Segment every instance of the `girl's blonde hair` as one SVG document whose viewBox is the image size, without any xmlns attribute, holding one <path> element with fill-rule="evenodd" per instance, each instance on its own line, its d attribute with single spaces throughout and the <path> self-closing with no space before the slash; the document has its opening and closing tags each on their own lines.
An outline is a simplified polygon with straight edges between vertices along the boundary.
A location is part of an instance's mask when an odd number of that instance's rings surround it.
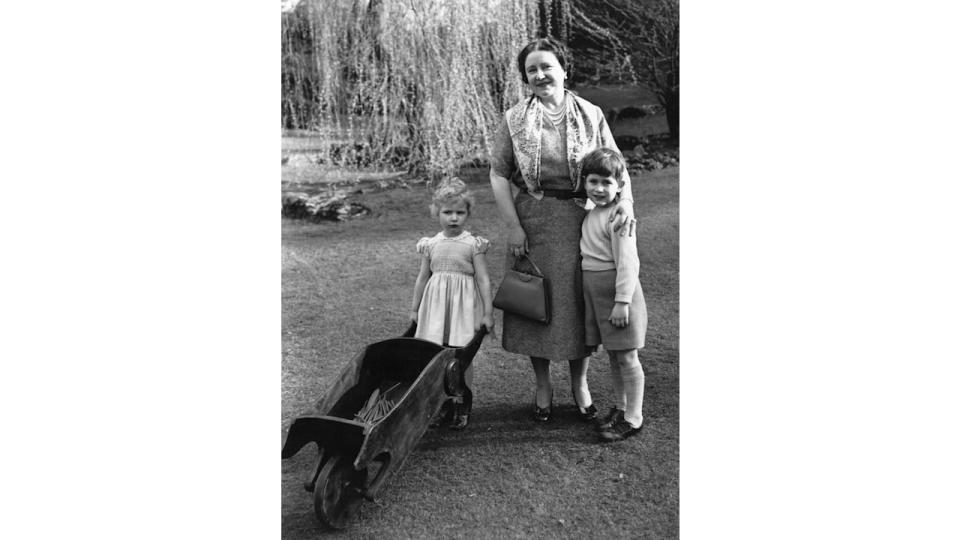
<svg viewBox="0 0 960 540">
<path fill-rule="evenodd" d="M 459 202 L 465 202 L 468 214 L 472 213 L 472 207 L 475 201 L 471 192 L 467 190 L 466 184 L 457 177 L 451 177 L 442 180 L 439 185 L 434 191 L 430 208 L 431 217 L 437 217 L 441 206 L 445 204 L 455 204 Z"/>
</svg>

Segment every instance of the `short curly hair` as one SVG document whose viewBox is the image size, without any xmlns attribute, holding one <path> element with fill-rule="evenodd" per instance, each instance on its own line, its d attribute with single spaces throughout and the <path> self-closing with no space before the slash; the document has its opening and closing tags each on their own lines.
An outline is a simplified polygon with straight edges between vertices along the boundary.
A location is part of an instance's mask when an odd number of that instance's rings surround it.
<svg viewBox="0 0 960 540">
<path fill-rule="evenodd" d="M 455 204 L 459 202 L 465 202 L 468 214 L 472 213 L 472 207 L 475 202 L 473 195 L 467 188 L 465 183 L 457 177 L 443 179 L 434 191 L 430 208 L 431 217 L 437 217 L 440 209 L 444 204 Z"/>
<path fill-rule="evenodd" d="M 572 71 L 572 60 L 569 59 L 566 47 L 560 42 L 550 37 L 536 39 L 528 43 L 519 53 L 517 59 L 517 63 L 521 76 L 522 80 L 525 84 L 529 83 L 525 68 L 525 62 L 528 55 L 535 51 L 543 51 L 553 53 L 557 59 L 560 66 L 569 76 Z"/>
</svg>

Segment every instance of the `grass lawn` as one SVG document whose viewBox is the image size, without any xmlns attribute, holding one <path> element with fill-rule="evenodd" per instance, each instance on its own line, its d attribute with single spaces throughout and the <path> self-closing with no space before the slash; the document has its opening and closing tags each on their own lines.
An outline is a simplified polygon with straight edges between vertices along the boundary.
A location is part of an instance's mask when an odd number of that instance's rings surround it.
<svg viewBox="0 0 960 540">
<path fill-rule="evenodd" d="M 649 310 L 649 328 L 641 359 L 646 376 L 643 433 L 622 443 L 599 445 L 590 427 L 575 418 L 566 363 L 553 363 L 555 417 L 543 426 L 530 420 L 535 383 L 529 359 L 503 351 L 499 343 L 500 311 L 496 311 L 497 339 L 488 338 L 475 358 L 474 407 L 469 428 L 460 434 L 441 429 L 428 431 L 402 467 L 384 488 L 377 504 L 366 502 L 344 536 L 368 538 L 592 537 L 677 538 L 679 526 L 679 355 L 678 351 L 679 273 L 678 227 L 679 167 L 634 175 L 634 195 L 641 227 L 638 234 L 642 283 Z M 325 392 L 345 362 L 349 361 L 367 344 L 403 333 L 419 262 L 413 246 L 420 237 L 434 235 L 440 228 L 428 213 L 429 194 L 423 184 L 410 188 L 368 193 L 352 198 L 372 208 L 373 216 L 346 222 L 316 223 L 284 220 L 282 230 L 282 424 L 277 456 L 288 424 Z M 312 497 L 301 485 L 314 464 L 315 452 L 311 444 L 290 460 L 282 460 L 282 534 L 285 539 L 311 538 L 325 532 L 313 514 Z M 488 183 L 479 178 L 473 186 L 478 205 L 466 228 L 493 241 L 489 257 L 492 281 L 497 285 L 503 274 L 505 236 Z M 609 368 L 603 354 L 591 363 L 589 379 L 595 402 L 604 413 L 609 405 Z"/>
</svg>

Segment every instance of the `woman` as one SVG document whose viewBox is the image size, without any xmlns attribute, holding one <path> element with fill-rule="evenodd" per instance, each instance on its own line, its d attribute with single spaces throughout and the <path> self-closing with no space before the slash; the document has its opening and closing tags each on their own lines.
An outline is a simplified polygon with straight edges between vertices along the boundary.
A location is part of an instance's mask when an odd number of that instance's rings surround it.
<svg viewBox="0 0 960 540">
<path fill-rule="evenodd" d="M 585 344 L 584 309 L 580 279 L 579 248 L 581 225 L 585 215 L 582 187 L 578 185 L 577 164 L 582 156 L 599 146 L 617 147 L 601 109 L 567 91 L 563 86 L 567 76 L 567 59 L 563 46 L 552 38 L 532 40 L 517 56 L 521 78 L 534 94 L 508 109 L 492 149 L 490 179 L 498 209 L 508 228 L 507 266 L 512 268 L 517 257 L 529 254 L 550 283 L 552 320 L 546 325 L 504 312 L 502 342 L 505 350 L 530 356 L 536 379 L 534 419 L 541 422 L 549 420 L 552 410 L 552 389 L 550 381 L 550 361 L 568 360 L 573 397 L 583 420 L 592 421 L 597 415 L 586 381 L 589 351 Z M 615 215 L 620 234 L 632 236 L 635 222 L 629 175 L 625 175 L 624 194 Z"/>
</svg>

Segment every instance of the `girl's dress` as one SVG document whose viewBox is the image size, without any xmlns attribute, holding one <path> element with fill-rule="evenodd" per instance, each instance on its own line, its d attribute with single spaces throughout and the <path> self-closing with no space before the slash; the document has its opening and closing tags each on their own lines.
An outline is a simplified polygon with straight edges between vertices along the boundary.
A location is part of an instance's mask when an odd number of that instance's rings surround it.
<svg viewBox="0 0 960 540">
<path fill-rule="evenodd" d="M 432 274 L 425 287 L 418 313 L 418 323 L 415 337 L 424 339 L 440 344 L 457 347 L 464 346 L 471 340 L 481 324 L 483 313 L 483 304 L 474 277 L 474 257 L 487 251 L 490 243 L 485 239 L 465 231 L 455 237 L 447 237 L 441 232 L 431 238 L 424 237 L 419 240 L 416 247 L 418 253 L 429 260 Z"/>
</svg>

